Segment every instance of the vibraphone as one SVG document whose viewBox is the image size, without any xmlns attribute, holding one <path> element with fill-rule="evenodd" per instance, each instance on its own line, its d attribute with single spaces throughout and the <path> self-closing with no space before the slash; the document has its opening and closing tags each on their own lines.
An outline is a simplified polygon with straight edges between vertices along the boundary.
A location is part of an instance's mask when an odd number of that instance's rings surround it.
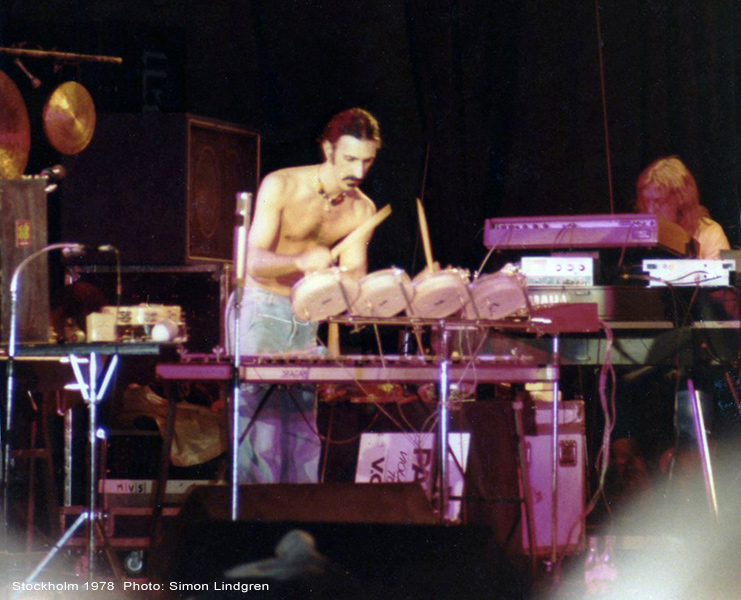
<svg viewBox="0 0 741 600">
<path fill-rule="evenodd" d="M 353 382 L 398 383 L 432 383 L 440 381 L 442 365 L 447 363 L 447 377 L 449 381 L 472 383 L 498 383 L 505 382 L 518 383 L 540 381 L 552 382 L 557 380 L 559 371 L 557 365 L 538 365 L 530 357 L 481 355 L 467 359 L 442 361 L 433 357 L 388 355 L 376 356 L 347 355 L 336 357 L 305 355 L 279 355 L 245 356 L 240 362 L 239 379 L 246 382 L 287 384 L 308 383 L 349 383 Z M 161 363 L 156 366 L 156 375 L 165 380 L 230 380 L 233 376 L 233 365 L 225 359 L 194 355 L 186 361 L 175 363 Z"/>
<path fill-rule="evenodd" d="M 355 383 L 437 383 L 439 387 L 440 417 L 438 421 L 438 470 L 439 490 L 438 507 L 441 517 L 447 513 L 447 475 L 445 467 L 447 460 L 448 418 L 448 393 L 452 384 L 469 383 L 501 383 L 550 382 L 557 387 L 559 378 L 558 364 L 538 364 L 529 357 L 513 355 L 483 355 L 455 360 L 445 358 L 422 356 L 349 356 L 333 357 L 303 354 L 305 355 L 290 355 L 243 356 L 238 366 L 239 381 L 270 384 Z M 201 356 L 177 363 L 162 363 L 156 366 L 156 375 L 165 380 L 229 381 L 235 377 L 234 365 L 222 356 L 220 360 L 209 356 Z"/>
</svg>

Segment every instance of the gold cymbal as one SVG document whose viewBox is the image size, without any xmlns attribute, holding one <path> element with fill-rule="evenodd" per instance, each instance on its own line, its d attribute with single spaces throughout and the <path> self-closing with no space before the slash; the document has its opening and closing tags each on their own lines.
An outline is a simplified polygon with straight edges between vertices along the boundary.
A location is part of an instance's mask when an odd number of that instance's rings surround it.
<svg viewBox="0 0 741 600">
<path fill-rule="evenodd" d="M 77 154 L 86 148 L 92 138 L 95 128 L 96 118 L 95 107 L 91 96 L 84 86 L 74 81 L 68 81 L 57 86 L 46 101 L 42 112 L 43 128 L 49 143 L 62 154 L 69 155 Z"/>
<path fill-rule="evenodd" d="M 14 82 L 4 73 L 0 70 L 0 179 L 16 179 L 22 176 L 27 164 L 30 150 L 30 125 L 28 113 L 22 96 Z"/>
</svg>

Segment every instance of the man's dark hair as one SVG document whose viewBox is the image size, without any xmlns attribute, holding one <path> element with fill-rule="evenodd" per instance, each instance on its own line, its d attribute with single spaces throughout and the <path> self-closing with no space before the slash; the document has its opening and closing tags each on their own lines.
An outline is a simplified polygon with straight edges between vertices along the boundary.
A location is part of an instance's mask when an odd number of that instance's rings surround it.
<svg viewBox="0 0 741 600">
<path fill-rule="evenodd" d="M 361 140 L 369 140 L 376 141 L 380 147 L 381 143 L 380 128 L 377 120 L 372 114 L 365 110 L 360 108 L 351 108 L 335 115 L 327 124 L 318 140 L 320 145 L 325 141 L 329 141 L 333 146 L 342 135 L 349 135 Z"/>
</svg>

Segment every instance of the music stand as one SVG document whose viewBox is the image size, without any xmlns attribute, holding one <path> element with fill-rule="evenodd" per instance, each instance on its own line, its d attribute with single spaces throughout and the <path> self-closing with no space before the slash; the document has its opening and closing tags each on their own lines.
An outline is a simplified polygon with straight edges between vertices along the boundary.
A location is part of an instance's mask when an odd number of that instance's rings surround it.
<svg viewBox="0 0 741 600">
<path fill-rule="evenodd" d="M 102 382 L 98 388 L 98 352 L 91 350 L 88 354 L 88 375 L 87 380 L 80 367 L 83 361 L 76 353 L 70 352 L 68 356 L 80 391 L 88 408 L 88 442 L 89 460 L 87 509 L 81 513 L 72 525 L 55 544 L 25 581 L 26 584 L 32 582 L 81 526 L 88 521 L 87 553 L 88 567 L 88 583 L 93 581 L 94 567 L 96 521 L 100 518 L 96 510 L 97 443 L 98 436 L 97 419 L 97 406 L 104 396 L 118 363 L 118 354 L 113 354 L 109 362 L 101 368 Z M 112 560 L 112 565 L 118 579 L 121 573 Z"/>
</svg>

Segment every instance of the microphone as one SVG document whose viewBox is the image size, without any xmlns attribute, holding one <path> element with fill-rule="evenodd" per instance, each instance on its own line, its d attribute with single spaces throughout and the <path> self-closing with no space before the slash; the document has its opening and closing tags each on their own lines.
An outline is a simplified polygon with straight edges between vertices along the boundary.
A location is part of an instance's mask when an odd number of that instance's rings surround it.
<svg viewBox="0 0 741 600">
<path fill-rule="evenodd" d="M 233 245 L 234 273 L 236 287 L 241 287 L 245 285 L 248 232 L 250 225 L 252 205 L 252 194 L 248 192 L 239 192 L 236 196 L 235 227 Z"/>
<path fill-rule="evenodd" d="M 38 89 L 42 84 L 41 80 L 34 76 L 25 66 L 21 61 L 20 58 L 15 58 L 13 61 L 16 65 L 23 73 L 27 77 L 31 84 L 34 89 Z"/>
<path fill-rule="evenodd" d="M 119 248 L 111 244 L 104 244 L 98 246 L 95 250 L 101 253 L 112 253 L 115 255 L 116 267 L 116 299 L 117 313 L 121 303 L 122 289 L 121 264 Z"/>
<path fill-rule="evenodd" d="M 67 172 L 64 166 L 58 164 L 44 169 L 39 173 L 39 177 L 43 177 L 55 182 L 66 178 Z"/>
<path fill-rule="evenodd" d="M 71 243 L 61 248 L 61 253 L 64 258 L 69 258 L 82 256 L 88 251 L 89 247 L 83 244 L 75 243 Z"/>
<path fill-rule="evenodd" d="M 104 253 L 113 252 L 117 252 L 117 248 L 112 245 L 108 244 L 101 245 L 97 247 L 79 243 L 70 243 L 63 246 L 61 252 L 62 256 L 65 258 L 79 257 L 84 255 L 88 252 L 92 251 Z"/>
<path fill-rule="evenodd" d="M 56 190 L 58 186 L 58 182 L 65 178 L 67 174 L 66 169 L 61 165 L 58 164 L 51 167 L 45 168 L 39 173 L 39 177 L 47 179 L 47 185 L 45 188 L 45 193 L 50 193 Z"/>
</svg>

